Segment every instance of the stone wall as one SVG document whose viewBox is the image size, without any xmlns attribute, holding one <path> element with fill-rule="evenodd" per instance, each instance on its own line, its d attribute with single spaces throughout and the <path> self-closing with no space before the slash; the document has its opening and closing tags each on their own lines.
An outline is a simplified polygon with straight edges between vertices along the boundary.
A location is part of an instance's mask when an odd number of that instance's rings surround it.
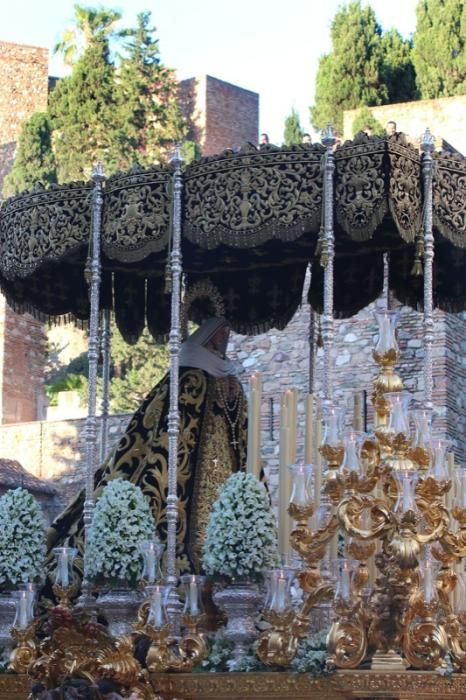
<svg viewBox="0 0 466 700">
<path fill-rule="evenodd" d="M 0 426 L 0 459 L 17 459 L 26 470 L 36 477 L 49 481 L 56 487 L 62 502 L 68 502 L 84 484 L 85 474 L 85 450 L 86 446 L 85 427 L 85 418 L 65 421 L 38 421 Z M 110 417 L 108 424 L 108 451 L 115 445 L 129 420 L 129 414 L 118 414 Z"/>
<path fill-rule="evenodd" d="M 35 112 L 45 110 L 47 105 L 48 87 L 48 49 L 0 41 L 0 143 L 8 143 L 16 141 L 22 122 Z"/>
<path fill-rule="evenodd" d="M 190 124 L 191 132 L 189 137 L 198 143 L 204 156 L 217 154 L 228 148 L 238 148 L 248 142 L 258 143 L 258 123 L 259 95 L 255 93 L 210 76 L 206 75 L 182 81 L 180 85 L 180 97 L 183 110 Z"/>
<path fill-rule="evenodd" d="M 462 154 L 466 154 L 466 95 L 453 97 L 418 101 L 372 107 L 370 109 L 374 117 L 384 126 L 388 120 L 396 121 L 398 130 L 407 134 L 413 143 L 417 143 L 427 126 L 436 138 L 436 142 L 446 141 Z M 349 110 L 344 112 L 344 138 L 350 140 L 353 136 L 352 124 L 358 110 Z"/>
<path fill-rule="evenodd" d="M 262 457 L 272 484 L 272 494 L 275 502 L 278 480 L 279 456 L 280 394 L 288 388 L 297 387 L 300 393 L 299 397 L 298 458 L 303 456 L 304 412 L 304 398 L 309 386 L 309 306 L 304 302 L 284 332 L 273 330 L 255 337 L 235 335 L 230 344 L 229 355 L 243 364 L 245 385 L 252 371 L 260 371 L 263 379 L 262 422 Z M 436 407 L 434 435 L 452 439 L 457 461 L 466 467 L 466 415 L 465 407 L 466 385 L 466 315 L 451 315 L 435 311 L 434 367 L 434 403 Z M 352 422 L 354 393 L 365 391 L 368 429 L 371 429 L 373 414 L 370 400 L 372 382 L 378 370 L 372 358 L 372 349 L 378 333 L 373 304 L 353 317 L 335 322 L 334 383 L 336 401 L 346 407 L 348 425 Z M 405 384 L 405 388 L 413 394 L 413 406 L 422 407 L 423 395 L 423 378 L 422 315 L 406 307 L 401 307 L 398 328 L 398 337 L 402 357 L 397 369 Z M 320 396 L 322 388 L 321 382 L 323 351 L 319 349 L 316 356 L 314 393 Z"/>
</svg>

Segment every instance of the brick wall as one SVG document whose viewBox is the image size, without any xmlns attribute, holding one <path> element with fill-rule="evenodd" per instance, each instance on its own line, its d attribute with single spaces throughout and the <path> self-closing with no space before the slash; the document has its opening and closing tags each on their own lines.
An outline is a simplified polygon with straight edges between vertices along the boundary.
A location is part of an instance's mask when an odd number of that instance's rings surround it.
<svg viewBox="0 0 466 700">
<path fill-rule="evenodd" d="M 426 126 L 430 129 L 439 144 L 443 138 L 462 154 L 466 154 L 466 95 L 460 96 L 379 106 L 370 108 L 373 115 L 382 125 L 391 120 L 396 121 L 398 130 L 408 134 L 413 143 L 417 143 Z M 358 110 L 349 110 L 344 112 L 344 139 L 351 139 L 353 135 L 352 124 Z"/>
<path fill-rule="evenodd" d="M 227 148 L 238 148 L 248 142 L 258 143 L 258 120 L 259 98 L 258 94 L 207 75 L 182 81 L 180 85 L 180 97 L 183 110 L 190 124 L 191 131 L 190 138 L 198 142 L 201 148 L 202 154 L 206 156 L 217 154 Z"/>
<path fill-rule="evenodd" d="M 300 392 L 299 400 L 298 457 L 303 458 L 304 410 L 304 397 L 308 390 L 309 374 L 309 307 L 304 302 L 284 332 L 273 330 L 255 337 L 235 335 L 230 343 L 229 356 L 241 362 L 245 371 L 245 383 L 252 371 L 260 371 L 263 379 L 262 418 L 262 455 L 272 486 L 272 497 L 275 502 L 278 483 L 279 456 L 280 394 L 288 388 L 297 387 Z M 435 311 L 434 363 L 434 403 L 436 407 L 434 435 L 453 439 L 456 459 L 462 466 L 466 466 L 466 363 L 465 359 L 466 341 L 466 315 L 451 315 Z M 373 416 L 370 398 L 373 380 L 378 369 L 372 358 L 372 349 L 378 333 L 373 304 L 353 317 L 335 321 L 334 383 L 336 400 L 346 408 L 348 426 L 352 422 L 354 392 L 367 390 L 368 427 L 370 431 Z M 397 370 L 404 382 L 405 388 L 413 394 L 412 407 L 421 407 L 423 398 L 422 349 L 422 315 L 406 307 L 401 307 L 398 328 L 398 338 L 402 355 Z M 315 380 L 315 394 L 321 394 L 321 384 L 323 351 L 319 348 L 316 359 Z"/>
<path fill-rule="evenodd" d="M 37 420 L 45 416 L 44 379 L 46 339 L 42 324 L 27 314 L 19 315 L 13 312 L 3 297 L 0 297 L 0 391 L 0 423 Z"/>
<path fill-rule="evenodd" d="M 7 143 L 16 141 L 22 121 L 28 118 L 33 112 L 45 110 L 47 105 L 48 85 L 48 50 L 44 48 L 22 45 L 0 41 L 0 143 Z"/>
</svg>

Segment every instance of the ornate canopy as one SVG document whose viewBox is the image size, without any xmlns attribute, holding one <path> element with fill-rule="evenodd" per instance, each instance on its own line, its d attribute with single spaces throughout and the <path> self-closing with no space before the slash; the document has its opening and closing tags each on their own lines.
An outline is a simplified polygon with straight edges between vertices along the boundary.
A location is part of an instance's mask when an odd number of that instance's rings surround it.
<svg viewBox="0 0 466 700">
<path fill-rule="evenodd" d="M 194 162 L 184 170 L 182 263 L 188 287 L 206 277 L 221 291 L 228 317 L 237 331 L 251 333 L 286 325 L 300 303 L 307 264 L 314 263 L 309 299 L 314 308 L 320 310 L 323 272 L 318 260 L 322 209 L 322 181 L 321 164 L 324 148 L 318 144 L 278 148 L 247 145 L 238 152 L 230 151 Z M 422 299 L 422 278 L 412 275 L 413 263 L 421 258 L 423 203 L 420 153 L 400 137 L 387 140 L 363 135 L 335 150 L 335 307 L 337 315 L 351 315 L 375 299 L 381 292 L 383 281 L 383 253 L 390 251 L 390 286 L 400 301 L 417 307 Z M 90 238 L 92 183 L 74 183 L 45 189 L 39 187 L 6 200 L 0 210 L 0 284 L 8 302 L 18 311 L 27 311 L 43 319 L 65 315 L 84 322 L 90 314 L 85 272 Z M 119 328 L 129 342 L 135 341 L 146 323 L 155 337 L 168 333 L 170 317 L 165 275 L 170 248 L 171 169 L 160 165 L 146 170 L 137 167 L 109 178 L 104 189 L 101 307 L 114 309 Z M 466 308 L 464 263 L 466 244 L 466 159 L 442 152 L 434 155 L 435 304 L 444 310 L 457 311 Z"/>
</svg>

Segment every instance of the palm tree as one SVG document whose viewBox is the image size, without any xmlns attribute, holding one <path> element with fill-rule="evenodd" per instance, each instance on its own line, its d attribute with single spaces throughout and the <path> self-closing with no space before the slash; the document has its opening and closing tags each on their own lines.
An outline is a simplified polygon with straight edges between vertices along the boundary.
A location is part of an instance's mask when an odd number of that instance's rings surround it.
<svg viewBox="0 0 466 700">
<path fill-rule="evenodd" d="M 64 32 L 61 40 L 54 46 L 54 52 L 63 54 L 64 63 L 69 66 L 73 64 L 76 59 L 92 40 L 99 37 L 109 37 L 116 34 L 114 28 L 116 22 L 120 20 L 122 15 L 119 11 L 110 9 L 88 7 L 78 4 L 74 4 L 74 14 L 75 26 L 68 29 Z"/>
</svg>

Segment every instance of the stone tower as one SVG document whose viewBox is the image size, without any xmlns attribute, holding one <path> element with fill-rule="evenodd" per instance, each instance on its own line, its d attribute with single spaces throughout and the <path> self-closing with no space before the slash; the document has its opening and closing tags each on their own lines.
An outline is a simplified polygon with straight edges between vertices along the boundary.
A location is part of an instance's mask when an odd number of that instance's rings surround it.
<svg viewBox="0 0 466 700">
<path fill-rule="evenodd" d="M 0 423 L 7 423 L 37 420 L 43 417 L 45 406 L 43 384 L 46 340 L 42 324 L 27 314 L 17 316 L 8 305 L 4 297 L 0 294 Z M 44 111 L 47 105 L 48 85 L 48 49 L 5 42 L 0 42 L 0 190 L 4 176 L 12 166 L 16 141 L 20 131 L 21 123 L 36 111 Z"/>
</svg>

